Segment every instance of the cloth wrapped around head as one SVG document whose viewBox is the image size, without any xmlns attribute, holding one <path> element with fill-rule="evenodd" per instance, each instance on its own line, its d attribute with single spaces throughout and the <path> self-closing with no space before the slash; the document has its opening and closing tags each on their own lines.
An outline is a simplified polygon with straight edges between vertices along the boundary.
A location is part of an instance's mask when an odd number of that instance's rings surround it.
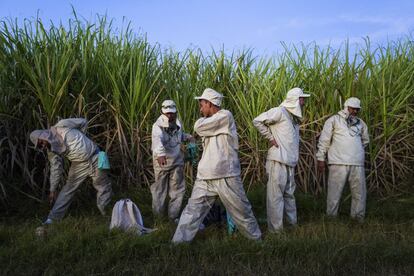
<svg viewBox="0 0 414 276">
<path fill-rule="evenodd" d="M 348 107 L 349 107 L 357 109 L 361 109 L 360 101 L 359 99 L 355 97 L 351 97 L 346 100 L 344 104 L 344 109 L 341 111 L 345 114 L 345 118 L 349 127 L 352 126 L 359 124 L 360 119 L 356 116 L 352 116 L 349 112 Z"/>
<path fill-rule="evenodd" d="M 302 109 L 299 102 L 299 98 L 304 97 L 310 97 L 310 94 L 305 94 L 302 89 L 296 87 L 288 91 L 285 100 L 279 105 L 285 107 L 288 111 L 299 118 L 302 118 Z"/>
<path fill-rule="evenodd" d="M 60 154 L 66 151 L 66 147 L 64 143 L 63 139 L 57 132 L 55 127 L 51 127 L 50 129 L 36 130 L 32 131 L 30 135 L 30 140 L 37 148 L 39 139 L 44 140 L 46 140 L 50 145 L 51 152 L 52 151 L 58 154 Z"/>
</svg>

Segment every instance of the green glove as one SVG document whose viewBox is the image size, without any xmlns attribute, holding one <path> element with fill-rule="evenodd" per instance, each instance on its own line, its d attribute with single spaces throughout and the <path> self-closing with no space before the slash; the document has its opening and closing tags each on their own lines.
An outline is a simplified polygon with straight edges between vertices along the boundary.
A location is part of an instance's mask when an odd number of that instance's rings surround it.
<svg viewBox="0 0 414 276">
<path fill-rule="evenodd" d="M 197 165 L 197 161 L 198 151 L 197 145 L 194 143 L 188 143 L 186 147 L 187 151 L 187 158 L 185 158 L 189 161 L 191 161 L 193 166 Z"/>
</svg>

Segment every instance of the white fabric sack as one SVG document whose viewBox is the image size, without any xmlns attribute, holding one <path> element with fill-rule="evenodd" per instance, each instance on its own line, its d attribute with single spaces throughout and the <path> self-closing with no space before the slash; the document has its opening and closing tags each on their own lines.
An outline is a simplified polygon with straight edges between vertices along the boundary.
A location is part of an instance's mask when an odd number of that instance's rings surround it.
<svg viewBox="0 0 414 276">
<path fill-rule="evenodd" d="M 125 231 L 130 231 L 140 235 L 146 234 L 151 232 L 156 229 L 145 228 L 143 224 L 143 220 L 140 212 L 138 208 L 135 203 L 134 203 L 129 199 L 121 199 L 115 203 L 112 213 L 112 216 L 110 226 L 110 230 L 117 228 L 121 229 Z"/>
</svg>

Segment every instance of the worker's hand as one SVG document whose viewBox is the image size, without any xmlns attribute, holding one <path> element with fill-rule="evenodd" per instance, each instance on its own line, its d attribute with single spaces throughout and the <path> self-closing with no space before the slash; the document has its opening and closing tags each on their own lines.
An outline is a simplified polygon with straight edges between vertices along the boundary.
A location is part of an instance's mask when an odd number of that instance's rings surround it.
<svg viewBox="0 0 414 276">
<path fill-rule="evenodd" d="M 323 173 L 325 170 L 325 161 L 319 161 L 318 159 L 318 168 L 319 172 Z"/>
<path fill-rule="evenodd" d="M 166 156 L 161 156 L 157 158 L 158 164 L 161 166 L 163 166 L 167 164 Z"/>
<path fill-rule="evenodd" d="M 50 191 L 49 193 L 48 200 L 50 205 L 52 205 L 55 201 L 57 197 L 57 192 L 55 191 Z"/>
<path fill-rule="evenodd" d="M 277 149 L 279 146 L 275 139 L 271 139 L 273 140 L 270 140 L 270 143 L 271 145 L 276 147 Z"/>
</svg>

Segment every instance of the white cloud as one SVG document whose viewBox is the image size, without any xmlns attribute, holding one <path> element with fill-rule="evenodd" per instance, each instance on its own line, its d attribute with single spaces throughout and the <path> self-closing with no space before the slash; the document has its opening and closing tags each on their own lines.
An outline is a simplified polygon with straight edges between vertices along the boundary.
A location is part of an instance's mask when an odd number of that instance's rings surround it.
<svg viewBox="0 0 414 276">
<path fill-rule="evenodd" d="M 378 16 L 363 16 L 356 14 L 345 14 L 334 17 L 316 18 L 309 17 L 305 18 L 304 17 L 291 18 L 284 22 L 280 22 L 272 26 L 266 28 L 262 28 L 257 31 L 258 36 L 262 37 L 269 36 L 274 36 L 282 38 L 281 40 L 287 40 L 291 41 L 293 37 L 298 37 L 309 38 L 323 44 L 337 45 L 343 43 L 347 38 L 350 43 L 357 43 L 362 42 L 362 38 L 367 36 L 372 40 L 379 40 L 408 34 L 414 30 L 414 17 L 391 17 L 376 15 Z M 343 32 L 343 35 L 327 36 L 325 32 L 335 32 L 335 27 L 341 26 L 356 25 L 351 27 L 347 33 Z M 374 29 L 376 31 L 366 31 Z M 318 30 L 313 32 L 309 30 Z M 325 31 L 321 31 L 324 27 Z"/>
</svg>

